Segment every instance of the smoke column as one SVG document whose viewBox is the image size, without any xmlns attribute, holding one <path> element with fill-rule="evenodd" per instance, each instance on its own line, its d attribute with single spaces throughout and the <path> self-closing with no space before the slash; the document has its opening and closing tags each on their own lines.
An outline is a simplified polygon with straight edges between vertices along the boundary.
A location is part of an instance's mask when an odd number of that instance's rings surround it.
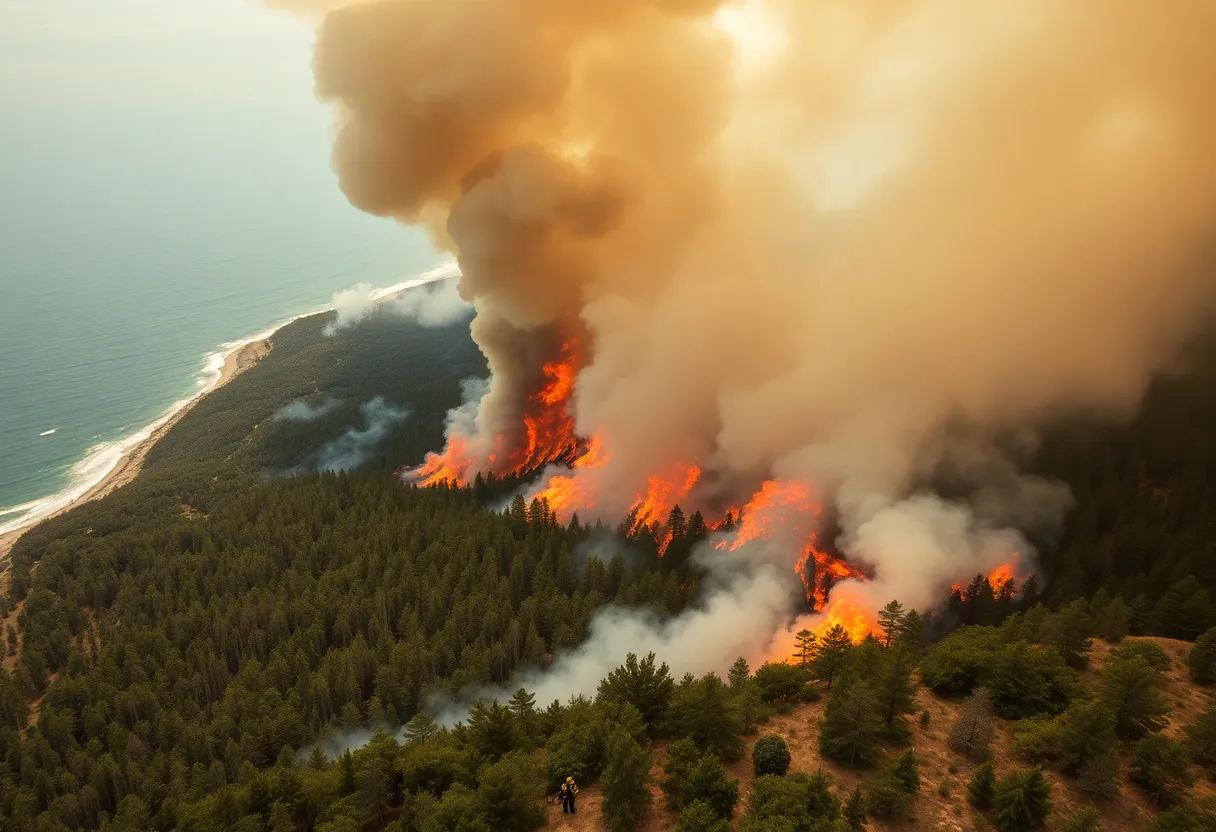
<svg viewBox="0 0 1216 832">
<path fill-rule="evenodd" d="M 766 479 L 810 481 L 835 503 L 845 553 L 873 567 L 873 582 L 840 584 L 839 592 L 870 608 L 892 597 L 920 606 L 941 584 L 1025 547 L 1016 529 L 1058 518 L 1068 502 L 1060 487 L 1018 476 L 991 447 L 990 438 L 1077 409 L 1120 417 L 1133 412 L 1147 385 L 1207 316 L 1216 286 L 1204 256 L 1216 215 L 1215 6 L 1206 0 L 1151 4 L 1138 0 L 750 0 L 529 0 L 446 3 L 370 0 L 350 4 L 301 2 L 299 10 L 320 15 L 314 65 L 317 95 L 334 104 L 339 123 L 332 162 L 344 193 L 362 210 L 425 226 L 460 262 L 460 295 L 477 310 L 471 329 L 493 372 L 485 394 L 450 421 L 462 425 L 462 472 L 492 470 L 527 441 L 529 409 L 549 388 L 557 358 L 575 362 L 572 393 L 562 401 L 576 431 L 606 449 L 598 463 L 570 471 L 573 484 L 606 519 L 623 517 L 656 473 L 694 463 L 703 473 L 684 504 L 740 504 Z M 979 496 L 963 505 L 915 490 L 926 471 L 964 455 Z M 720 598 L 771 627 L 791 608 L 780 592 L 748 594 L 764 572 L 759 567 Z M 967 426 L 965 448 L 942 438 L 947 424 Z"/>
</svg>

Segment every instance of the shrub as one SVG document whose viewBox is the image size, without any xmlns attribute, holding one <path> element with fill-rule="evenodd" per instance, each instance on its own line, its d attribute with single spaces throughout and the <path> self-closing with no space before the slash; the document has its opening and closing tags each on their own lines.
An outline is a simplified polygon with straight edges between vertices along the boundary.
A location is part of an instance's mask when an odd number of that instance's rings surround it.
<svg viewBox="0 0 1216 832">
<path fill-rule="evenodd" d="M 1138 656 L 1144 660 L 1157 671 L 1168 671 L 1172 666 L 1172 662 L 1167 654 L 1156 642 L 1149 639 L 1135 639 L 1121 644 L 1112 650 L 1107 661 L 1127 659 Z"/>
<path fill-rule="evenodd" d="M 755 671 L 754 677 L 763 701 L 770 702 L 795 699 L 808 680 L 806 672 L 802 667 L 779 662 L 767 662 Z"/>
<path fill-rule="evenodd" d="M 702 801 L 694 801 L 681 812 L 676 828 L 677 832 L 730 832 L 729 823 L 718 815 L 710 805 Z"/>
<path fill-rule="evenodd" d="M 778 735 L 770 734 L 758 739 L 753 748 L 753 762 L 754 772 L 757 777 L 765 775 L 784 775 L 788 770 L 791 760 L 789 748 L 785 740 Z"/>
<path fill-rule="evenodd" d="M 1096 832 L 1100 829 L 1101 815 L 1095 806 L 1087 806 L 1072 813 L 1064 820 L 1060 827 L 1060 832 Z"/>
</svg>

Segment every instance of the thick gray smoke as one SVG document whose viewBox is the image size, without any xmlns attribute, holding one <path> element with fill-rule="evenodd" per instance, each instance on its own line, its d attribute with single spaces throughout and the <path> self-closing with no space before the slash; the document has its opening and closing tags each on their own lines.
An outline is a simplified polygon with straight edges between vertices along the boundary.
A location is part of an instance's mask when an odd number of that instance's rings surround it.
<svg viewBox="0 0 1216 832">
<path fill-rule="evenodd" d="M 356 468 L 367 462 L 373 455 L 377 446 L 389 435 L 394 428 L 406 420 L 409 411 L 386 402 L 382 397 L 377 397 L 360 406 L 360 413 L 365 423 L 363 428 L 352 427 L 340 436 L 325 443 L 316 453 L 307 466 L 320 471 L 344 471 Z"/>
</svg>

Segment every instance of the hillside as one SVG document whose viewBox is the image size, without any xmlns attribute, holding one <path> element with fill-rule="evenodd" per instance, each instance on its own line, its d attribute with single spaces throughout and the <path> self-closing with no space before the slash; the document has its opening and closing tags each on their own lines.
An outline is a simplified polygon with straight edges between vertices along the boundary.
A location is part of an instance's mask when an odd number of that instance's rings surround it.
<svg viewBox="0 0 1216 832">
<path fill-rule="evenodd" d="M 915 713 L 929 712 L 929 722 L 914 726 L 911 744 L 920 760 L 921 785 L 911 817 L 891 822 L 871 819 L 870 826 L 876 829 L 927 829 L 957 832 L 991 827 L 991 822 L 967 802 L 966 787 L 977 765 L 949 748 L 948 729 L 958 716 L 961 700 L 941 698 L 921 686 L 916 693 Z M 746 805 L 755 780 L 750 759 L 755 740 L 762 734 L 776 734 L 786 739 L 792 756 L 791 771 L 825 771 L 830 775 L 838 794 L 844 796 L 867 780 L 869 773 L 843 767 L 819 752 L 817 739 L 825 702 L 793 704 L 786 712 L 773 715 L 748 742 L 744 758 L 726 768 L 740 783 L 740 805 Z M 1060 829 L 1065 818 L 1084 806 L 1095 805 L 1100 809 L 1102 829 L 1147 829 L 1159 814 L 1144 791 L 1126 783 L 1111 798 L 1096 803 L 1072 778 L 1050 771 L 1046 774 L 1053 784 L 1055 810 L 1047 829 Z M 1173 665 L 1165 674 L 1164 692 L 1172 707 L 1165 734 L 1181 739 L 1183 726 L 1194 721 L 1199 713 L 1216 702 L 1213 689 L 1195 684 L 1188 677 L 1184 660 L 1192 644 L 1175 640 L 1152 638 L 1171 658 Z M 548 809 L 548 825 L 557 832 L 600 832 L 603 828 L 602 793 L 597 784 L 583 790 L 577 820 L 563 815 L 557 805 Z M 678 814 L 665 808 L 662 792 L 652 783 L 654 807 L 638 830 L 642 832 L 671 832 L 677 829 Z M 1012 752 L 1013 723 L 1001 723 L 994 741 L 992 758 L 998 771 L 1027 764 Z M 1113 645 L 1096 641 L 1089 669 L 1081 676 L 1091 684 Z M 1193 790 L 1196 800 L 1216 795 L 1216 782 L 1199 775 Z M 656 743 L 651 775 L 656 784 L 661 778 L 667 742 Z M 1121 763 L 1126 766 L 1128 754 L 1123 753 Z"/>
<path fill-rule="evenodd" d="M 190 410 L 152 449 L 136 481 L 33 529 L 15 547 L 0 606 L 6 648 L 0 680 L 0 814 L 5 829 L 148 829 L 480 830 L 488 792 L 542 810 L 538 772 L 591 748 L 577 829 L 595 827 L 609 725 L 623 714 L 586 701 L 542 708 L 504 762 L 460 728 L 434 747 L 435 760 L 409 762 L 422 753 L 385 735 L 349 757 L 335 756 L 334 736 L 365 739 L 381 726 L 397 737 L 431 695 L 510 681 L 515 670 L 539 667 L 584 640 L 594 613 L 606 604 L 643 607 L 668 617 L 698 603 L 700 574 L 686 556 L 704 527 L 658 554 L 661 524 L 612 538 L 608 529 L 559 523 L 539 505 L 489 510 L 515 491 L 515 481 L 485 481 L 470 489 L 406 489 L 391 472 L 441 445 L 444 413 L 460 401 L 460 380 L 486 372 L 463 324 L 433 330 L 386 316 L 375 316 L 333 338 L 323 336 L 324 317 L 305 318 L 277 332 L 270 355 Z M 1206 473 L 1216 462 L 1208 408 L 1216 379 L 1201 363 L 1193 373 L 1157 382 L 1139 419 L 1125 426 L 1058 427 L 1048 434 L 1033 464 L 1070 482 L 1079 501 L 1060 537 L 1041 541 L 1041 589 L 1017 600 L 982 579 L 944 606 L 921 635 L 948 639 L 927 655 L 955 650 L 948 635 L 958 623 L 1007 626 L 957 642 L 992 663 L 1011 644 L 1023 659 L 1056 655 L 1040 671 L 1069 686 L 1059 663 L 1077 647 L 1061 632 L 1196 638 L 1216 624 L 1210 525 L 1216 506 Z M 910 819 L 871 821 L 877 827 L 967 829 L 982 826 L 962 795 L 975 763 L 949 757 L 944 738 L 963 700 L 919 687 L 906 713 L 929 712 L 929 723 L 910 723 L 922 781 Z M 828 702 L 792 702 L 787 692 L 764 706 L 772 711 L 759 733 L 776 732 L 788 741 L 795 771 L 828 771 L 840 799 L 882 769 L 847 769 L 820 758 L 816 726 Z M 327 445 L 366 428 L 369 402 L 378 399 L 405 414 L 349 471 L 314 471 Z M 1208 691 L 1189 682 L 1179 662 L 1188 642 L 1158 639 L 1174 663 L 1161 679 L 1171 711 L 1163 736 L 1176 737 L 1208 707 Z M 1158 812 L 1126 777 L 1133 741 L 1120 738 L 1118 790 L 1098 803 L 1107 828 L 1147 829 Z M 1055 785 L 1053 827 L 1089 797 L 1053 763 L 1045 774 Z M 747 820 L 752 734 L 726 772 L 740 781 L 739 829 L 768 829 Z M 1015 725 L 1024 729 L 1029 712 L 1018 723 L 1002 719 L 992 749 L 999 773 L 1031 762 L 1012 753 Z M 656 773 L 674 734 L 661 714 L 652 714 Z M 1090 665 L 1077 678 L 1092 689 L 1111 646 L 1096 639 Z M 676 829 L 676 817 L 657 801 L 639 829 Z M 1012 670 L 995 664 L 967 669 L 965 688 Z M 1209 780 L 1199 776 L 1186 805 L 1210 793 Z M 728 699 L 750 713 L 753 703 L 737 690 Z M 850 647 L 864 667 L 875 647 Z M 331 759 L 307 755 L 320 738 Z M 556 829 L 566 822 L 551 806 L 546 815 Z M 586 543 L 594 534 L 599 557 L 586 557 Z M 282 418 L 288 405 L 309 418 Z M 1046 714 L 1065 706 L 1057 695 Z"/>
</svg>

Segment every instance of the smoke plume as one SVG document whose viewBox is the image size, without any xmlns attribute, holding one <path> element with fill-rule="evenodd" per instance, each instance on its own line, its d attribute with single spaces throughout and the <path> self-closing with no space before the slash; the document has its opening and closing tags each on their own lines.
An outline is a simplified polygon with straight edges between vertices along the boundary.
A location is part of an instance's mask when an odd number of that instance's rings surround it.
<svg viewBox="0 0 1216 832">
<path fill-rule="evenodd" d="M 577 435 L 598 442 L 598 462 L 569 472 L 581 516 L 624 517 L 655 476 L 693 464 L 702 475 L 679 494 L 685 508 L 741 504 L 766 480 L 812 482 L 829 500 L 843 530 L 839 548 L 873 570 L 872 582 L 844 581 L 833 592 L 870 608 L 894 596 L 921 605 L 943 584 L 1028 550 L 1017 529 L 1058 520 L 1068 501 L 1061 488 L 1019 476 L 989 440 L 1075 409 L 1120 416 L 1133 412 L 1149 381 L 1207 316 L 1216 289 L 1206 250 L 1216 213 L 1215 6 L 1205 0 L 1151 4 L 1136 0 L 924 0 L 611 0 L 450 3 L 372 0 L 334 8 L 320 22 L 314 62 L 317 93 L 340 113 L 333 162 L 342 190 L 362 210 L 424 226 L 459 259 L 461 296 L 477 310 L 471 330 L 493 373 L 471 424 L 461 424 L 458 476 L 511 466 L 533 442 L 538 407 L 571 367 L 572 392 L 560 402 Z M 774 631 L 793 608 L 784 592 L 767 587 L 770 558 L 762 557 L 690 619 L 662 625 L 606 613 L 581 656 L 621 652 L 611 633 L 647 626 L 658 641 L 701 659 L 739 646 L 718 620 Z M 923 491 L 927 472 L 963 457 L 973 497 L 953 502 Z"/>
<path fill-rule="evenodd" d="M 397 315 L 413 320 L 424 326 L 444 326 L 453 323 L 468 314 L 472 306 L 461 297 L 457 283 L 446 272 L 386 289 L 373 289 L 368 283 L 361 283 L 333 294 L 331 304 L 336 313 L 335 319 L 324 328 L 323 334 L 330 336 L 354 325 L 378 309 L 388 314 Z"/>
<path fill-rule="evenodd" d="M 351 427 L 341 435 L 325 443 L 312 457 L 307 467 L 317 470 L 334 472 L 354 469 L 368 461 L 377 447 L 391 432 L 393 428 L 404 422 L 408 415 L 407 411 L 387 402 L 378 396 L 360 406 L 360 413 L 366 424 L 363 428 Z"/>
<path fill-rule="evenodd" d="M 295 400 L 283 406 L 272 415 L 271 421 L 309 422 L 333 412 L 342 402 L 332 397 L 328 397 L 315 405 L 303 399 Z"/>
</svg>

